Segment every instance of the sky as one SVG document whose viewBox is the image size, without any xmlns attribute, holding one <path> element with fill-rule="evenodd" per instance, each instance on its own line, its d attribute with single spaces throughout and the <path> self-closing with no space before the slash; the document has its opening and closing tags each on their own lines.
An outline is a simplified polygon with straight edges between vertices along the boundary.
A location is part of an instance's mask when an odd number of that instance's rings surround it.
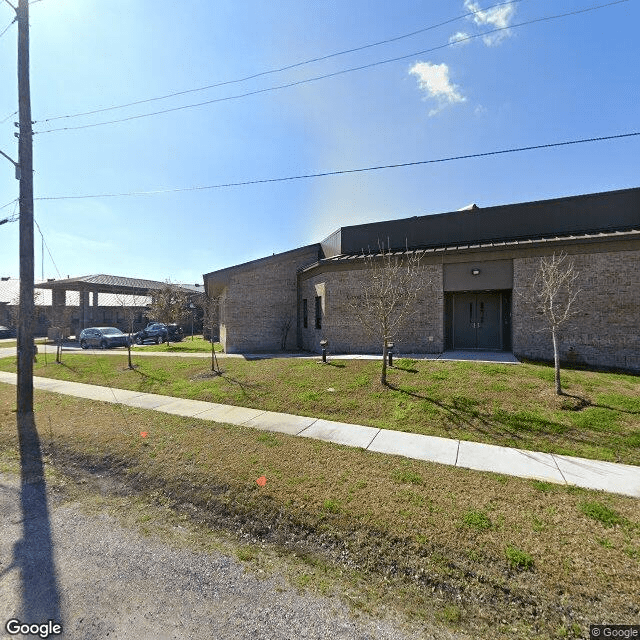
<svg viewBox="0 0 640 640">
<path fill-rule="evenodd" d="M 474 202 L 480 207 L 639 187 L 640 136 L 493 156 L 309 178 L 229 186 L 224 185 L 431 160 L 640 131 L 639 0 L 627 0 L 594 10 L 540 21 L 604 4 L 607 0 L 523 0 L 498 6 L 491 0 L 330 0 L 307 2 L 296 0 L 184 0 L 34 0 L 30 9 L 31 100 L 34 125 L 35 273 L 38 280 L 100 273 L 198 284 L 205 273 L 320 241 L 341 226 L 452 211 Z M 16 160 L 17 29 L 9 3 L 0 3 L 0 47 L 0 149 Z M 0 225 L 0 276 L 19 277 L 18 221 Z M 18 185 L 11 164 L 0 157 L 0 208 L 18 198 Z M 12 204 L 0 210 L 0 221 L 15 213 Z"/>
</svg>

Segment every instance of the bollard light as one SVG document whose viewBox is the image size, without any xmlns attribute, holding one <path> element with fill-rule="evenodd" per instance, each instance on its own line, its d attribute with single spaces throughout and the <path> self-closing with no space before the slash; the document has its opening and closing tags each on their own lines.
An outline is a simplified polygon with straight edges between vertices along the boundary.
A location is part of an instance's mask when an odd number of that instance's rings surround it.
<svg viewBox="0 0 640 640">
<path fill-rule="evenodd" d="M 392 342 L 387 342 L 388 360 L 388 365 L 389 367 L 393 367 L 393 353 L 394 343 Z"/>
<path fill-rule="evenodd" d="M 328 339 L 324 339 L 320 341 L 320 345 L 322 349 L 322 362 L 326 364 L 326 349 L 328 345 Z"/>
</svg>

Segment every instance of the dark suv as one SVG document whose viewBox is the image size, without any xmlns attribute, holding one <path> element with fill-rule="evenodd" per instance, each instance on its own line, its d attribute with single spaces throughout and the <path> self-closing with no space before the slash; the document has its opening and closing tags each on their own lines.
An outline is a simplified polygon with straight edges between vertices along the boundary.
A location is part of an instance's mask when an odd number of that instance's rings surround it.
<svg viewBox="0 0 640 640">
<path fill-rule="evenodd" d="M 182 340 L 184 336 L 182 328 L 178 324 L 149 323 L 146 328 L 133 335 L 133 341 L 137 344 L 142 344 L 145 342 L 154 342 L 158 344 L 169 341 L 173 342 L 177 342 Z"/>
</svg>

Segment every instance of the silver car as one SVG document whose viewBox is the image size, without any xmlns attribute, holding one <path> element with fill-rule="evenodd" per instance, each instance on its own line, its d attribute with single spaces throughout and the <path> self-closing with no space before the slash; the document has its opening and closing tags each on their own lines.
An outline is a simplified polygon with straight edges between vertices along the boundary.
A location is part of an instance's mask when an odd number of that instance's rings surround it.
<svg viewBox="0 0 640 640">
<path fill-rule="evenodd" d="M 121 346 L 127 346 L 130 338 L 119 329 L 114 327 L 92 327 L 83 329 L 79 337 L 80 346 L 84 349 L 92 347 L 104 349 Z"/>
</svg>

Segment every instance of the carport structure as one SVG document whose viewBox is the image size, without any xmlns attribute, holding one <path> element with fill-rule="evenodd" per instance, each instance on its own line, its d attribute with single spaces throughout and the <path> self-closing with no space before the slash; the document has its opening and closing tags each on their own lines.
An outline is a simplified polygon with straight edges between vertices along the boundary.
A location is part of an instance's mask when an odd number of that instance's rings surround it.
<svg viewBox="0 0 640 640">
<path fill-rule="evenodd" d="M 67 292 L 76 293 L 78 302 L 77 312 L 70 319 L 70 333 L 77 335 L 83 328 L 96 325 L 118 326 L 124 329 L 127 314 L 134 313 L 136 326 L 144 324 L 149 306 L 152 302 L 155 293 L 167 286 L 167 282 L 101 274 L 57 280 L 53 279 L 35 285 L 35 289 L 50 289 L 52 293 L 52 312 L 74 305 L 75 295 L 67 296 Z M 189 295 L 194 296 L 204 292 L 203 285 L 171 284 Z"/>
</svg>

